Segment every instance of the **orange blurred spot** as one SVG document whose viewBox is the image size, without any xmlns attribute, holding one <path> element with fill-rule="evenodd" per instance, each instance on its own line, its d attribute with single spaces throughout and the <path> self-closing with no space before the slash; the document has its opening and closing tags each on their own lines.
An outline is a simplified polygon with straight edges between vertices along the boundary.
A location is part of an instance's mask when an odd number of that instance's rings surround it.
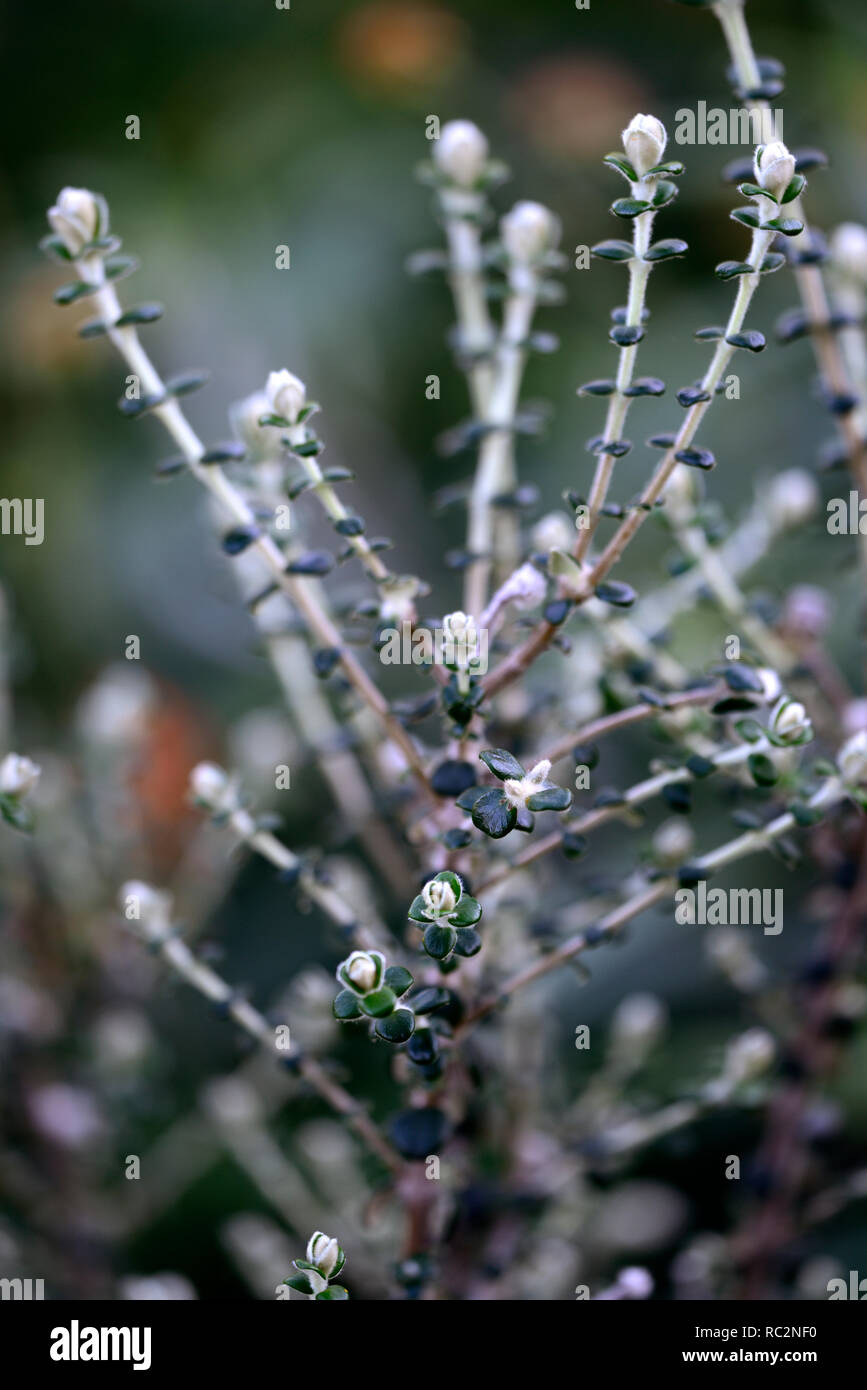
<svg viewBox="0 0 867 1390">
<path fill-rule="evenodd" d="M 621 131 L 637 112 L 654 108 L 642 79 L 616 60 L 595 55 L 591 57 L 552 58 L 538 62 L 516 81 L 507 102 L 508 115 L 531 145 L 556 157 L 567 159 L 596 157 L 619 147 Z"/>
<path fill-rule="evenodd" d="M 377 0 L 354 11 L 343 23 L 338 40 L 340 57 L 345 66 L 358 75 L 383 86 L 404 86 L 408 84 L 434 84 L 462 53 L 464 45 L 465 25 L 456 15 L 435 5 L 392 0 Z"/>
</svg>

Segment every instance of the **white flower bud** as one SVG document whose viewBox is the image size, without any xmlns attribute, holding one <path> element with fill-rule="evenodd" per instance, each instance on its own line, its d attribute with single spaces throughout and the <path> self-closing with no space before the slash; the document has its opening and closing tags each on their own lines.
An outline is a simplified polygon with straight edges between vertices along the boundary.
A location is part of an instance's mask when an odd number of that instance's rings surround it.
<svg viewBox="0 0 867 1390">
<path fill-rule="evenodd" d="M 454 120 L 443 126 L 439 139 L 434 143 L 433 158 L 438 168 L 454 182 L 464 187 L 470 187 L 475 184 L 483 172 L 488 156 L 488 141 L 482 132 L 474 123 L 464 120 Z"/>
<path fill-rule="evenodd" d="M 628 1300 L 641 1300 L 649 1298 L 655 1287 L 654 1279 L 647 1269 L 638 1266 L 624 1268 L 618 1273 L 616 1282 L 622 1297 Z"/>
<path fill-rule="evenodd" d="M 574 525 L 565 512 L 549 512 L 534 525 L 532 532 L 532 543 L 535 551 L 545 552 L 555 549 L 570 551 L 575 535 Z"/>
<path fill-rule="evenodd" d="M 378 974 L 377 965 L 371 955 L 363 951 L 355 951 L 350 955 L 345 964 L 345 974 L 359 991 L 368 992 L 375 987 Z"/>
<path fill-rule="evenodd" d="M 862 730 L 848 739 L 839 750 L 837 756 L 837 765 L 843 782 L 850 786 L 859 787 L 867 786 L 867 731 Z"/>
<path fill-rule="evenodd" d="M 229 786 L 229 778 L 225 770 L 213 763 L 203 761 L 193 768 L 190 775 L 190 790 L 194 799 L 211 807 L 217 807 L 225 796 Z"/>
<path fill-rule="evenodd" d="M 517 808 L 522 808 L 526 806 L 527 799 L 540 791 L 549 787 L 548 777 L 552 766 L 550 760 L 542 760 L 521 778 L 506 778 L 503 783 L 503 791 L 509 801 Z"/>
<path fill-rule="evenodd" d="M 846 277 L 860 284 L 867 285 L 867 228 L 857 223 L 848 222 L 840 225 L 836 228 L 831 238 L 830 246 L 834 268 Z"/>
<path fill-rule="evenodd" d="M 755 673 L 762 683 L 764 698 L 769 705 L 779 699 L 782 693 L 782 682 L 777 672 L 770 668 L 756 668 Z"/>
<path fill-rule="evenodd" d="M 625 997 L 617 1007 L 612 1018 L 612 1041 L 630 1051 L 646 1052 L 655 1044 L 665 1026 L 666 1018 L 666 1009 L 657 997 L 648 993 L 639 993 Z"/>
<path fill-rule="evenodd" d="M 454 911 L 457 905 L 457 900 L 454 890 L 447 881 L 439 880 L 432 880 L 425 884 L 422 894 L 426 909 L 430 915 L 436 917 L 449 914 Z"/>
<path fill-rule="evenodd" d="M 54 206 L 48 209 L 47 218 L 54 233 L 60 237 L 72 257 L 78 257 L 86 245 L 107 231 L 108 222 L 106 205 L 103 199 L 89 190 L 80 188 L 65 187 L 61 191 Z"/>
<path fill-rule="evenodd" d="M 261 449 L 271 441 L 279 439 L 274 426 L 261 426 L 258 421 L 264 416 L 276 412 L 266 391 L 256 391 L 232 405 L 229 412 L 232 423 L 239 437 L 248 449 L 254 452 Z"/>
<path fill-rule="evenodd" d="M 804 742 L 811 729 L 811 723 L 804 706 L 784 695 L 778 702 L 771 715 L 771 728 L 777 737 L 787 743 Z"/>
<path fill-rule="evenodd" d="M 790 469 L 779 473 L 771 481 L 768 494 L 768 507 L 781 528 L 793 528 L 809 520 L 816 512 L 819 501 L 819 489 L 813 476 L 803 469 Z"/>
<path fill-rule="evenodd" d="M 540 260 L 546 252 L 556 247 L 560 234 L 560 220 L 541 204 L 530 201 L 518 202 L 501 220 L 500 227 L 503 244 L 510 258 L 521 265 L 531 265 Z"/>
<path fill-rule="evenodd" d="M 9 752 L 0 764 L 0 793 L 19 797 L 24 796 L 31 792 L 38 782 L 41 774 L 41 767 L 27 756 Z"/>
<path fill-rule="evenodd" d="M 776 198 L 780 198 L 791 182 L 795 173 L 795 160 L 783 142 L 775 141 L 765 146 L 759 146 L 756 151 L 754 162 L 756 182 Z"/>
<path fill-rule="evenodd" d="M 742 1084 L 758 1077 L 770 1067 L 775 1057 L 776 1047 L 772 1035 L 764 1029 L 752 1028 L 733 1040 L 726 1052 L 724 1072 L 726 1080 L 733 1084 Z"/>
<path fill-rule="evenodd" d="M 269 373 L 265 391 L 271 413 L 283 417 L 292 424 L 296 423 L 298 415 L 306 404 L 306 387 L 300 379 L 286 369 Z"/>
<path fill-rule="evenodd" d="M 330 1276 L 336 1265 L 339 1257 L 340 1248 L 336 1239 L 328 1236 L 322 1232 L 315 1232 L 308 1242 L 307 1251 L 307 1261 L 315 1265 L 326 1279 Z"/>
<path fill-rule="evenodd" d="M 676 817 L 663 822 L 657 829 L 652 838 L 652 847 L 657 860 L 666 865 L 678 865 L 683 863 L 691 851 L 694 843 L 694 833 L 687 819 Z"/>
<path fill-rule="evenodd" d="M 667 133 L 662 122 L 653 116 L 638 113 L 632 120 L 629 125 L 622 133 L 623 149 L 640 180 L 650 170 L 662 161 L 667 142 Z"/>
</svg>

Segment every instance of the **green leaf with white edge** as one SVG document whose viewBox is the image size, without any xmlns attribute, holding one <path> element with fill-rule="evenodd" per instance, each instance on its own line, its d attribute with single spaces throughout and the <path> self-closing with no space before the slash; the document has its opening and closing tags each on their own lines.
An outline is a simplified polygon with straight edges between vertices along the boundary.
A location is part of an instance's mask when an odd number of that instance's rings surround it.
<svg viewBox="0 0 867 1390">
<path fill-rule="evenodd" d="M 591 254 L 598 258 L 616 261 L 625 261 L 633 257 L 634 249 L 631 244 L 623 240 L 613 239 L 607 239 L 591 247 Z"/>
<path fill-rule="evenodd" d="M 517 820 L 517 808 L 511 804 L 502 792 L 495 788 L 484 793 L 474 804 L 471 814 L 474 826 L 493 839 L 502 838 L 514 828 Z"/>
<path fill-rule="evenodd" d="M 360 999 L 360 1007 L 364 1013 L 373 1018 L 380 1018 L 385 1017 L 392 1012 L 397 1002 L 394 992 L 389 987 L 384 987 Z"/>
<path fill-rule="evenodd" d="M 10 794 L 1 794 L 0 799 L 0 813 L 5 821 L 15 829 L 23 833 L 32 833 L 35 826 L 35 818 L 30 808 L 17 797 Z"/>
<path fill-rule="evenodd" d="M 349 989 L 344 989 L 338 993 L 331 1007 L 336 1019 L 343 1021 L 353 1020 L 361 1017 L 362 1013 L 358 999 Z"/>
<path fill-rule="evenodd" d="M 417 895 L 413 900 L 408 913 L 408 917 L 412 920 L 418 922 L 427 922 L 431 920 L 422 895 Z"/>
<path fill-rule="evenodd" d="M 436 874 L 434 881 L 447 883 L 452 890 L 457 900 L 460 900 L 463 890 L 463 885 L 457 874 L 449 870 L 445 870 Z"/>
<path fill-rule="evenodd" d="M 345 1301 L 349 1300 L 349 1293 L 345 1287 L 337 1285 L 332 1285 L 327 1288 L 316 1295 L 314 1301 Z"/>
<path fill-rule="evenodd" d="M 715 268 L 715 274 L 720 278 L 724 280 L 745 274 L 753 273 L 754 267 L 747 262 L 739 262 L 730 260 L 719 263 Z"/>
<path fill-rule="evenodd" d="M 454 947 L 455 954 L 459 955 L 464 958 L 469 958 L 479 953 L 482 948 L 482 940 L 478 933 L 470 928 L 463 928 L 458 930 Z"/>
<path fill-rule="evenodd" d="M 468 894 L 464 894 L 457 907 L 449 916 L 448 920 L 451 925 L 457 928 L 470 927 L 480 920 L 483 911 L 477 900 Z"/>
<path fill-rule="evenodd" d="M 423 943 L 424 949 L 429 956 L 436 960 L 444 960 L 453 950 L 457 935 L 456 930 L 447 924 L 430 923 L 424 932 Z"/>
<path fill-rule="evenodd" d="M 375 1027 L 376 1034 L 384 1040 L 394 1045 L 399 1045 L 406 1042 L 412 1035 L 415 1027 L 415 1017 L 412 1011 L 406 1008 L 398 1008 L 387 1017 L 378 1021 Z"/>
<path fill-rule="evenodd" d="M 313 1287 L 309 1278 L 304 1274 L 298 1274 L 285 1279 L 283 1283 L 296 1291 L 309 1296 L 313 1291 Z"/>
<path fill-rule="evenodd" d="M 760 224 L 760 220 L 758 212 L 754 208 L 748 207 L 740 207 L 731 211 L 730 218 L 752 229 L 758 228 Z"/>
<path fill-rule="evenodd" d="M 666 180 L 662 180 L 658 185 L 652 199 L 652 205 L 654 209 L 659 209 L 669 204 L 677 195 L 679 191 L 677 185 L 670 181 Z"/>
<path fill-rule="evenodd" d="M 638 177 L 637 173 L 630 162 L 621 154 L 615 152 L 607 154 L 603 158 L 603 162 L 614 168 L 624 176 L 630 183 L 634 183 L 638 181 Z"/>
<path fill-rule="evenodd" d="M 750 772 L 756 785 L 762 787 L 769 787 L 775 785 L 779 778 L 779 773 L 771 759 L 767 755 L 760 753 L 752 753 L 747 760 Z"/>
<path fill-rule="evenodd" d="M 645 253 L 643 259 L 652 262 L 659 261 L 683 255 L 688 251 L 688 244 L 684 240 L 676 238 L 667 238 L 654 243 Z"/>
<path fill-rule="evenodd" d="M 780 203 L 784 205 L 796 199 L 802 192 L 806 184 L 806 177 L 802 174 L 796 173 L 779 200 Z"/>
<path fill-rule="evenodd" d="M 755 743 L 760 741 L 764 736 L 765 732 L 761 725 L 754 718 L 745 718 L 735 721 L 734 727 L 739 736 L 747 743 Z"/>
<path fill-rule="evenodd" d="M 545 788 L 527 798 L 526 806 L 533 812 L 538 812 L 551 810 L 560 811 L 568 809 L 572 802 L 572 793 L 567 789 L 556 786 Z"/>
<path fill-rule="evenodd" d="M 618 607 L 629 607 L 634 603 L 637 596 L 635 591 L 628 584 L 618 581 L 601 581 L 594 590 L 595 595 L 599 600 Z"/>
<path fill-rule="evenodd" d="M 53 296 L 54 302 L 59 305 L 64 306 L 75 302 L 79 299 L 93 293 L 96 287 L 90 283 L 81 281 L 63 286 L 56 291 Z"/>
<path fill-rule="evenodd" d="M 521 779 L 525 774 L 525 770 L 515 757 L 508 750 L 500 749 L 489 749 L 481 752 L 479 756 L 493 774 L 501 780 L 510 779 Z"/>
<path fill-rule="evenodd" d="M 342 1271 L 346 1262 L 346 1254 L 342 1247 L 338 1247 L 338 1257 L 328 1277 L 332 1279 L 336 1278 Z"/>
<path fill-rule="evenodd" d="M 763 224 L 763 230 L 773 230 L 782 235 L 789 236 L 794 236 L 799 234 L 804 230 L 804 225 L 801 221 L 791 218 L 780 217 Z"/>
<path fill-rule="evenodd" d="M 650 209 L 651 203 L 645 200 L 630 198 L 622 198 L 615 201 L 611 206 L 612 213 L 621 218 L 631 219 Z"/>
<path fill-rule="evenodd" d="M 745 182 L 738 185 L 738 190 L 743 196 L 751 198 L 760 197 L 766 197 L 775 203 L 779 200 L 771 193 L 751 182 Z"/>
<path fill-rule="evenodd" d="M 385 985 L 392 990 L 397 997 L 402 996 L 413 986 L 414 980 L 410 972 L 401 966 L 393 965 L 386 970 L 385 977 Z"/>
<path fill-rule="evenodd" d="M 786 258 L 784 254 L 779 252 L 769 252 L 763 259 L 759 268 L 762 275 L 775 272 L 784 266 L 786 262 Z"/>
<path fill-rule="evenodd" d="M 666 161 L 655 166 L 648 171 L 646 177 L 659 176 L 680 177 L 685 171 L 685 165 L 679 161 Z"/>
</svg>

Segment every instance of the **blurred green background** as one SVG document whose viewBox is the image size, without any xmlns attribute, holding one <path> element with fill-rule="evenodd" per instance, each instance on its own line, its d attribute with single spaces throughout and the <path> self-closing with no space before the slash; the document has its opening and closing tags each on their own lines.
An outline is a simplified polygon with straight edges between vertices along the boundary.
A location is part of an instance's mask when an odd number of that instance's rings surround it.
<svg viewBox="0 0 867 1390">
<path fill-rule="evenodd" d="M 620 233 L 607 208 L 622 184 L 600 161 L 636 110 L 655 113 L 673 133 L 679 107 L 731 105 L 721 35 L 712 17 L 662 0 L 594 0 L 585 12 L 562 0 L 477 0 L 465 4 L 294 0 L 286 12 L 265 0 L 9 6 L 2 21 L 4 166 L 1 174 L 4 495 L 46 498 L 46 544 L 34 548 L 7 537 L 0 558 L 15 618 L 14 669 L 20 726 L 30 742 L 62 742 L 74 702 L 101 666 L 121 658 L 126 634 L 141 634 L 146 666 L 175 688 L 214 731 L 254 705 L 275 701 L 273 685 L 189 479 L 155 486 L 152 466 L 169 452 L 154 422 L 130 423 L 114 408 L 124 374 L 106 344 L 80 342 L 74 328 L 88 312 L 51 303 L 62 274 L 36 251 L 46 209 L 64 184 L 91 186 L 109 198 L 113 229 L 144 264 L 120 289 L 125 304 L 156 298 L 167 306 L 164 320 L 142 332 L 163 373 L 207 366 L 212 382 L 188 407 L 195 426 L 209 443 L 227 436 L 226 407 L 284 365 L 301 376 L 325 410 L 318 424 L 332 462 L 358 471 L 357 497 L 372 532 L 396 538 L 395 564 L 430 580 L 434 613 L 457 605 L 460 581 L 441 556 L 463 543 L 461 513 L 431 514 L 431 493 L 469 472 L 467 457 L 442 459 L 434 438 L 467 413 L 464 382 L 453 370 L 446 340 L 452 309 L 441 281 L 407 276 L 407 255 L 440 242 L 427 190 L 413 179 L 429 114 L 477 120 L 513 175 L 496 197 L 500 212 L 524 196 L 548 203 L 562 219 L 565 251 Z M 755 49 L 786 63 L 785 136 L 789 145 L 829 148 L 833 164 L 812 176 L 807 209 L 820 226 L 867 218 L 866 10 L 862 0 L 748 0 Z M 738 149 L 669 146 L 688 165 L 680 198 L 659 217 L 659 234 L 686 237 L 690 256 L 660 268 L 650 283 L 651 322 L 641 367 L 667 379 L 668 397 L 638 404 L 637 440 L 678 420 L 672 392 L 697 376 L 706 359 L 691 333 L 725 315 L 732 291 L 713 277 L 714 264 L 743 253 L 746 233 L 727 218 L 733 200 L 719 169 Z M 521 474 L 541 489 L 539 515 L 557 505 L 562 489 L 587 487 L 592 462 L 583 445 L 601 427 L 600 403 L 575 398 L 578 383 L 612 370 L 607 317 L 624 296 L 622 270 L 599 262 L 565 272 L 566 303 L 543 311 L 538 323 L 562 338 L 558 354 L 530 362 L 524 394 L 551 402 L 548 434 L 519 444 Z M 832 427 L 817 401 L 809 345 L 802 343 L 741 362 L 742 402 L 718 404 L 701 439 L 720 459 L 709 490 L 726 503 L 745 500 L 758 473 L 812 463 Z M 827 544 L 821 519 L 774 553 L 768 586 L 820 579 L 837 597 L 833 645 L 840 664 L 857 683 L 850 543 Z M 689 993 L 694 945 L 675 972 L 663 962 L 659 932 L 627 953 L 630 984 L 672 992 L 678 1009 L 674 1080 L 702 1047 L 732 1031 L 726 1010 L 706 1014 L 708 994 Z M 129 1257 L 133 1267 L 184 1268 L 207 1294 L 241 1294 L 226 1267 L 213 1268 L 208 1233 L 239 1181 L 218 1173 L 198 1197 L 185 1242 L 161 1229 Z M 168 1004 L 168 1026 L 190 1043 L 173 1081 L 179 1098 L 233 1052 L 218 1024 L 203 1035 L 198 1016 L 185 1032 L 184 1004 Z M 250 949 L 236 943 L 226 969 L 261 982 L 290 973 L 297 961 L 276 929 Z M 581 1005 L 586 1020 L 604 1016 L 624 991 L 624 969 L 616 952 Z M 797 296 L 786 272 L 764 283 L 749 323 L 766 331 Z M 238 888 L 244 912 L 274 922 L 272 885 L 254 864 Z M 665 576 L 649 526 L 621 576 L 643 587 Z M 625 501 L 647 469 L 649 453 L 637 448 L 618 468 L 618 497 Z M 696 665 L 709 660 L 707 618 L 692 627 Z M 213 934 L 238 932 L 239 904 L 231 901 Z M 442 376 L 442 400 L 425 399 L 425 377 Z M 292 269 L 275 269 L 275 247 L 289 244 Z M 760 866 L 751 882 L 779 883 L 774 866 Z M 686 1159 L 698 1195 L 703 1181 L 694 1151 Z M 140 117 L 140 139 L 124 138 L 129 115 Z M 688 1181 L 669 1154 L 667 1180 Z"/>
</svg>

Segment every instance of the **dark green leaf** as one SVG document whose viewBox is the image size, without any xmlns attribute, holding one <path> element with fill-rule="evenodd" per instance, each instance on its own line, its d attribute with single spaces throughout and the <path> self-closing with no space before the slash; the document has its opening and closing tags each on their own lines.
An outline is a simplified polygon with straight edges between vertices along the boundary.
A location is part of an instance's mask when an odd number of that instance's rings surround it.
<svg viewBox="0 0 867 1390">
<path fill-rule="evenodd" d="M 561 811 L 568 809 L 572 802 L 572 793 L 567 789 L 555 786 L 553 787 L 545 788 L 529 796 L 526 803 L 528 808 L 535 813 L 550 810 Z"/>
<path fill-rule="evenodd" d="M 423 938 L 424 951 L 435 960 L 445 960 L 453 951 L 457 935 L 456 930 L 447 924 L 430 923 L 425 930 Z"/>
<path fill-rule="evenodd" d="M 653 243 L 644 255 L 644 261 L 658 261 L 684 255 L 688 250 L 688 245 L 684 240 L 676 238 L 669 238 Z"/>
<path fill-rule="evenodd" d="M 461 957 L 468 958 L 478 954 L 482 947 L 482 940 L 478 933 L 470 928 L 463 928 L 458 930 L 454 948 L 455 953 Z"/>
<path fill-rule="evenodd" d="M 607 154 L 602 161 L 613 167 L 626 177 L 630 183 L 634 183 L 638 181 L 638 175 L 629 161 L 621 154 L 615 152 Z"/>
<path fill-rule="evenodd" d="M 480 752 L 479 757 L 500 780 L 522 778 L 525 774 L 524 768 L 508 750 L 500 749 L 491 749 Z"/>
<path fill-rule="evenodd" d="M 635 602 L 637 594 L 628 584 L 617 581 L 602 581 L 594 590 L 595 596 L 603 602 L 620 607 L 630 607 Z"/>
<path fill-rule="evenodd" d="M 634 253 L 632 245 L 624 240 L 612 239 L 607 239 L 591 247 L 591 254 L 599 258 L 617 261 L 622 261 L 630 259 Z"/>
<path fill-rule="evenodd" d="M 398 1008 L 389 1016 L 379 1021 L 375 1026 L 375 1031 L 378 1036 L 395 1045 L 403 1044 L 411 1037 L 415 1027 L 415 1017 L 411 1010 L 404 1008 Z"/>
<path fill-rule="evenodd" d="M 620 218 L 633 218 L 648 210 L 651 206 L 650 202 L 633 198 L 622 198 L 615 201 L 611 206 L 611 211 Z"/>
<path fill-rule="evenodd" d="M 385 984 L 399 997 L 406 993 L 413 985 L 413 976 L 404 967 L 393 965 L 388 967 L 385 973 Z"/>
<path fill-rule="evenodd" d="M 495 788 L 487 791 L 474 803 L 471 813 L 473 822 L 476 827 L 491 838 L 497 839 L 505 836 L 514 828 L 517 818 L 517 809 L 508 800 L 502 792 Z"/>
<path fill-rule="evenodd" d="M 347 988 L 338 993 L 332 1004 L 332 1008 L 335 1018 L 343 1021 L 355 1019 L 361 1017 L 361 1009 L 357 997 Z"/>
<path fill-rule="evenodd" d="M 448 920 L 450 924 L 457 928 L 472 926 L 479 921 L 482 915 L 482 908 L 476 899 L 467 894 L 463 894 L 457 907 L 449 916 Z"/>
</svg>

